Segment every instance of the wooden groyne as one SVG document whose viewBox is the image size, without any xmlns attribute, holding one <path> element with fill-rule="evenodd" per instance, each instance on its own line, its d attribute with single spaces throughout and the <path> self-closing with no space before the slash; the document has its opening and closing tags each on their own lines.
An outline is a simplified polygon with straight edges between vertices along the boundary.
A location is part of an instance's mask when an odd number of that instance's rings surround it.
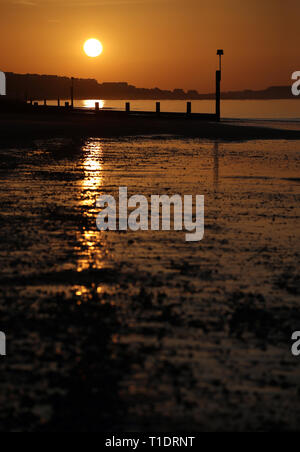
<svg viewBox="0 0 300 452">
<path fill-rule="evenodd" d="M 67 102 L 63 104 L 59 100 L 57 105 L 48 105 L 46 99 L 40 103 L 36 101 L 35 102 L 31 101 L 26 106 L 27 111 L 31 113 L 46 114 L 48 113 L 61 115 L 61 114 L 73 116 L 80 114 L 83 115 L 92 115 L 102 117 L 130 117 L 134 118 L 138 117 L 161 118 L 173 119 L 184 118 L 189 118 L 202 120 L 219 121 L 221 117 L 216 113 L 193 113 L 192 106 L 192 102 L 186 102 L 186 110 L 182 112 L 166 112 L 162 110 L 160 102 L 155 102 L 155 109 L 152 111 L 148 111 L 132 110 L 130 102 L 126 102 L 123 109 L 110 109 L 100 108 L 99 102 L 95 102 L 95 106 L 93 108 L 81 107 L 72 107 L 71 103 Z"/>
<path fill-rule="evenodd" d="M 192 102 L 188 101 L 186 104 L 186 112 L 165 112 L 161 110 L 161 101 L 156 101 L 155 107 L 155 111 L 145 111 L 131 110 L 131 102 L 126 102 L 122 110 L 100 108 L 100 103 L 96 101 L 93 109 L 84 107 L 80 108 L 74 106 L 74 83 L 72 78 L 72 84 L 70 92 L 70 100 L 63 103 L 59 97 L 56 105 L 48 105 L 48 100 L 45 98 L 39 101 L 31 99 L 24 102 L 16 101 L 5 98 L 4 102 L 0 102 L 0 111 L 8 113 L 36 113 L 43 115 L 48 113 L 60 115 L 75 115 L 80 113 L 82 115 L 93 115 L 109 117 L 121 117 L 123 116 L 135 118 L 140 117 L 147 118 L 151 118 L 155 117 L 171 119 L 185 118 L 189 118 L 206 121 L 220 121 L 221 117 L 221 66 L 220 70 L 216 71 L 216 98 L 215 113 L 193 113 Z"/>
</svg>

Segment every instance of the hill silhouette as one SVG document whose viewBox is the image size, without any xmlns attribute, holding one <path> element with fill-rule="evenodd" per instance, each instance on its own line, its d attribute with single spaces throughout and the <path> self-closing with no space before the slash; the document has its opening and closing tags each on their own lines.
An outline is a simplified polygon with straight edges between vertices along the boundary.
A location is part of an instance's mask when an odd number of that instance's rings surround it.
<svg viewBox="0 0 300 452">
<path fill-rule="evenodd" d="M 98 83 L 96 79 L 88 79 L 74 78 L 74 90 L 75 98 L 80 99 L 92 98 L 111 99 L 125 99 L 129 100 L 133 99 L 188 100 L 202 100 L 215 98 L 215 93 L 202 94 L 194 90 L 184 91 L 183 89 L 167 90 L 162 90 L 158 88 L 149 89 L 145 88 L 138 88 L 125 82 L 121 82 L 117 83 L 111 82 Z M 56 98 L 66 99 L 70 97 L 70 91 L 72 82 L 72 78 L 52 75 L 24 74 L 6 73 L 7 81 L 7 94 L 9 98 L 25 100 L 23 99 L 58 99 Z M 222 99 L 295 99 L 291 92 L 291 86 L 273 86 L 266 89 L 257 91 L 252 90 L 234 91 L 222 92 Z"/>
</svg>

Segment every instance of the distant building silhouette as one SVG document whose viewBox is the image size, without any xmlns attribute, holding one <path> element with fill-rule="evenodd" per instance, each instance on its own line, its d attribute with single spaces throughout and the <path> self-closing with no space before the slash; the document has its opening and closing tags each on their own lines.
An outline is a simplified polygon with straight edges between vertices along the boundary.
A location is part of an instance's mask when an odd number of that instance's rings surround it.
<svg viewBox="0 0 300 452">
<path fill-rule="evenodd" d="M 179 88 L 172 90 L 162 90 L 157 87 L 152 89 L 138 88 L 125 82 L 107 82 L 99 83 L 94 79 L 86 79 L 74 78 L 75 94 L 75 98 L 80 99 L 92 98 L 129 100 L 134 99 L 173 100 L 171 99 L 188 100 L 194 100 L 215 99 L 215 93 L 203 94 L 199 94 L 197 90 L 192 89 L 188 91 Z M 64 99 L 70 99 L 70 90 L 72 86 L 72 79 L 67 77 L 61 77 L 53 75 L 23 74 L 6 73 L 7 95 L 10 98 L 24 100 Z M 222 99 L 300 99 L 292 95 L 290 86 L 275 86 L 259 91 L 254 91 L 250 90 L 223 92 Z"/>
</svg>

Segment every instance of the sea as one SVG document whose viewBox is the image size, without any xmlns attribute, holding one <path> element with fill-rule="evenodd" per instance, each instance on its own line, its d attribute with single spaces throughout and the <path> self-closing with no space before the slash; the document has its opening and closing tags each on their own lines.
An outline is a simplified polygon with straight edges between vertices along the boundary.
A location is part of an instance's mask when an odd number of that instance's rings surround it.
<svg viewBox="0 0 300 452">
<path fill-rule="evenodd" d="M 285 100 L 226 100 L 222 101 L 222 117 L 225 119 L 260 120 L 293 121 L 300 121 L 300 103 L 297 98 Z M 79 108 L 94 108 L 97 101 L 101 109 L 111 109 L 120 110 L 125 109 L 125 100 L 111 100 L 91 99 L 75 100 L 75 106 Z M 186 101 L 176 100 L 161 100 L 161 112 L 186 112 Z M 215 109 L 215 102 L 212 100 L 196 100 L 192 102 L 192 111 L 195 113 L 214 113 Z M 132 100 L 130 102 L 132 111 L 155 111 L 157 101 L 151 100 Z M 57 101 L 49 101 L 49 105 L 55 105 Z"/>
</svg>

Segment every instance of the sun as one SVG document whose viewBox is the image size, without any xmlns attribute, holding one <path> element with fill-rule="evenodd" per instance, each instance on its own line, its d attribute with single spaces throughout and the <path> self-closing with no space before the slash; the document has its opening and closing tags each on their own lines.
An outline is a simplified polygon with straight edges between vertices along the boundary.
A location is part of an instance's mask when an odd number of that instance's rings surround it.
<svg viewBox="0 0 300 452">
<path fill-rule="evenodd" d="M 87 56 L 94 58 L 99 56 L 103 51 L 103 47 L 100 41 L 96 39 L 90 39 L 86 41 L 84 45 L 84 50 Z"/>
</svg>

